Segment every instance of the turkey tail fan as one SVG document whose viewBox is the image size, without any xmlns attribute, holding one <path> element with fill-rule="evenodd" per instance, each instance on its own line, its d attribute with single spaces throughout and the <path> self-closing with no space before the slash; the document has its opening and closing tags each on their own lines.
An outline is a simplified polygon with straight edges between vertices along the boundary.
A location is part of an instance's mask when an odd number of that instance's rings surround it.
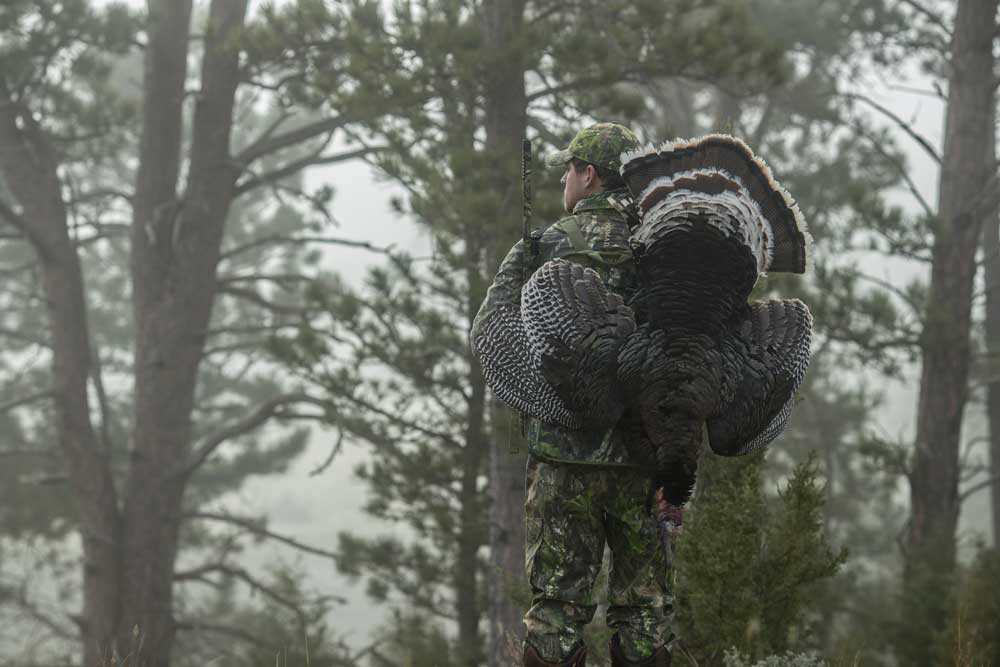
<svg viewBox="0 0 1000 667">
<path fill-rule="evenodd" d="M 552 389 L 544 383 L 532 361 L 532 354 L 527 343 L 527 336 L 519 307 L 505 304 L 492 313 L 483 323 L 482 332 L 472 343 L 473 352 L 480 360 L 485 380 L 497 398 L 512 408 L 547 422 L 556 423 L 571 429 L 579 428 L 582 424 Z"/>
<path fill-rule="evenodd" d="M 763 237 L 760 244 L 764 256 L 759 264 L 759 271 L 802 273 L 806 270 L 811 242 L 811 237 L 799 208 L 786 190 L 777 183 L 765 163 L 741 140 L 727 135 L 713 134 L 689 140 L 678 139 L 660 146 L 623 154 L 621 173 L 644 217 L 671 196 L 692 197 L 699 202 L 704 200 L 724 202 L 728 208 L 741 211 L 748 222 L 756 221 Z"/>
<path fill-rule="evenodd" d="M 709 443 L 714 453 L 727 456 L 744 455 L 765 447 L 783 431 L 792 409 L 795 393 L 804 378 L 809 362 L 812 319 L 807 307 L 800 300 L 774 300 L 752 304 L 734 343 L 742 358 L 742 372 L 731 398 L 723 402 L 718 412 L 707 420 Z"/>
</svg>

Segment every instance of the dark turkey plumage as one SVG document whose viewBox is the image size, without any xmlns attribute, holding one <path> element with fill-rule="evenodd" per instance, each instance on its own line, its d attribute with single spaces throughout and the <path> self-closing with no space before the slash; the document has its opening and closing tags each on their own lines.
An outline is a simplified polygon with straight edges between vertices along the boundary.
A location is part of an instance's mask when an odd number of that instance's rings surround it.
<svg viewBox="0 0 1000 667">
<path fill-rule="evenodd" d="M 641 287 L 628 305 L 606 289 L 597 273 L 564 260 L 547 261 L 524 287 L 520 307 L 508 306 L 492 314 L 474 344 L 490 386 L 501 400 L 542 420 L 571 428 L 606 428 L 617 424 L 633 457 L 664 485 L 664 496 L 670 504 L 682 504 L 690 494 L 700 447 L 706 435 L 712 450 L 721 455 L 741 455 L 765 446 L 782 431 L 808 364 L 811 321 L 808 309 L 798 300 L 746 303 L 759 274 L 769 271 L 804 272 L 809 238 L 797 207 L 759 159 L 739 140 L 719 134 L 694 140 L 678 141 L 624 156 L 622 172 L 642 219 L 630 240 Z"/>
</svg>

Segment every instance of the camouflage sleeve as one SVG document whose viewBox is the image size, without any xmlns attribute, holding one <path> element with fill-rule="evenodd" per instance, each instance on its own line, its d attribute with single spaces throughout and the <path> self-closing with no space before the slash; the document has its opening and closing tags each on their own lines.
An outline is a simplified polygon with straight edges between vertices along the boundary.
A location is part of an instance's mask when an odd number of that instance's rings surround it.
<svg viewBox="0 0 1000 667">
<path fill-rule="evenodd" d="M 499 269 L 473 322 L 469 336 L 471 348 L 475 351 L 475 341 L 481 332 L 484 321 L 499 307 L 504 304 L 519 304 L 521 289 L 524 283 L 524 267 L 527 259 L 523 241 L 518 241 L 511 249 L 502 262 Z"/>
</svg>

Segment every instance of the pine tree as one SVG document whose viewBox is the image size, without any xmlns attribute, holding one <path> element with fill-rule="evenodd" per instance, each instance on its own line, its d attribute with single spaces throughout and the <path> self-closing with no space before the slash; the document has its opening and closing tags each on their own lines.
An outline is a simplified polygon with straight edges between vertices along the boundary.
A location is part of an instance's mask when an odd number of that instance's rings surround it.
<svg viewBox="0 0 1000 667">
<path fill-rule="evenodd" d="M 396 28 L 390 41 L 408 51 L 402 60 L 419 64 L 429 103 L 370 127 L 366 140 L 392 146 L 371 161 L 409 193 L 398 209 L 428 227 L 436 250 L 428 264 L 397 257 L 396 263 L 372 273 L 365 290 L 355 294 L 334 280 L 316 298 L 318 318 L 297 339 L 277 341 L 278 353 L 325 389 L 339 422 L 357 437 L 373 444 L 373 461 L 361 473 L 372 485 L 371 513 L 410 525 L 427 545 L 404 547 L 400 538 L 366 542 L 345 536 L 340 544 L 344 559 L 372 576 L 374 594 L 458 622 L 458 665 L 482 664 L 484 591 L 503 576 L 507 583 L 490 588 L 490 659 L 506 665 L 518 659 L 521 610 L 510 603 L 522 562 L 523 459 L 506 455 L 510 420 L 503 410 L 492 408 L 482 376 L 465 343 L 468 329 L 502 255 L 520 236 L 518 171 L 521 139 L 531 130 L 538 148 L 563 147 L 575 131 L 589 122 L 589 112 L 615 100 L 614 116 L 625 121 L 635 99 L 617 86 L 666 74 L 722 78 L 747 85 L 776 78 L 785 64 L 752 24 L 742 3 L 595 2 L 563 9 L 522 2 L 425 1 L 398 5 L 389 24 Z M 541 169 L 536 170 L 536 222 L 545 226 L 558 217 L 555 177 Z M 321 58 L 326 52 L 306 35 L 303 58 Z M 481 560 L 490 533 L 491 568 Z"/>
<path fill-rule="evenodd" d="M 768 498 L 763 489 L 762 456 L 758 454 L 742 459 L 725 460 L 707 456 L 699 478 L 699 489 L 685 520 L 685 525 L 677 543 L 675 562 L 682 656 L 693 656 L 701 664 L 716 664 L 731 647 L 755 660 L 792 649 L 815 648 L 816 642 L 814 622 L 818 617 L 816 587 L 825 579 L 833 576 L 846 559 L 846 552 L 833 553 L 823 532 L 824 490 L 817 480 L 818 469 L 812 461 L 798 465 L 777 498 Z"/>
<path fill-rule="evenodd" d="M 302 214 L 319 216 L 327 209 L 329 190 L 307 191 L 297 179 L 305 167 L 357 157 L 357 150 L 339 154 L 330 142 L 349 120 L 336 112 L 360 104 L 350 91 L 362 86 L 350 63 L 329 64 L 320 80 L 285 79 L 291 67 L 280 55 L 280 28 L 265 13 L 248 22 L 245 2 L 214 1 L 193 17 L 192 2 L 149 2 L 149 14 L 134 14 L 119 5 L 95 7 L 83 0 L 55 3 L 21 0 L 0 7 L 0 217 L 9 230 L 3 240 L 5 323 L 2 368 L 9 429 L 19 437 L 5 492 L 43 498 L 28 515 L 13 511 L 4 516 L 13 536 L 52 539 L 78 534 L 83 555 L 65 548 L 49 568 L 64 576 L 68 561 L 83 582 L 66 593 L 65 606 L 82 605 L 79 614 L 46 613 L 30 589 L 13 601 L 63 642 L 77 640 L 88 666 L 117 650 L 127 652 L 138 625 L 146 663 L 167 665 L 177 632 L 187 633 L 195 620 L 182 615 L 190 588 L 230 577 L 264 592 L 272 587 L 232 562 L 247 535 L 308 547 L 267 530 L 264 522 L 207 506 L 251 475 L 277 472 L 304 447 L 305 433 L 289 424 L 301 418 L 315 420 L 322 402 L 289 390 L 260 351 L 270 332 L 287 326 L 302 310 L 294 287 L 310 280 L 309 250 L 336 241 Z M 327 28 L 369 37 L 348 15 L 362 8 L 345 8 Z M 206 560 L 177 573 L 176 560 L 182 547 Z M 364 100 L 373 115 L 398 101 L 384 96 Z M 230 526 L 236 534 L 221 534 L 207 526 Z M 264 439 L 257 430 L 265 424 L 277 426 Z M 198 73 L 188 72 L 187 61 L 200 63 Z M 202 39 L 190 39 L 194 28 L 202 28 Z M 59 486 L 38 487 L 40 477 Z M 303 14 L 315 3 L 298 3 Z"/>
</svg>

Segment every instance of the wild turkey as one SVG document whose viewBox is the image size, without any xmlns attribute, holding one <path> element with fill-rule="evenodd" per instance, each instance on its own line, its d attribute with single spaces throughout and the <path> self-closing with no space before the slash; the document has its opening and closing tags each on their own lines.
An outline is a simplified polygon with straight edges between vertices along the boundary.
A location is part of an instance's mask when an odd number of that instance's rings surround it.
<svg viewBox="0 0 1000 667">
<path fill-rule="evenodd" d="M 490 316 L 474 344 L 489 385 L 500 400 L 537 418 L 572 429 L 621 428 L 631 455 L 663 485 L 666 501 L 679 506 L 690 496 L 699 449 L 706 431 L 711 449 L 721 455 L 745 454 L 765 446 L 782 431 L 809 361 L 811 318 L 807 307 L 798 299 L 746 303 L 758 276 L 766 271 L 804 273 L 810 239 L 801 214 L 789 195 L 775 182 L 765 164 L 740 140 L 722 134 L 678 141 L 623 156 L 622 173 L 642 217 L 630 240 L 641 285 L 628 305 L 606 289 L 596 271 L 559 259 L 545 263 L 524 286 L 520 306 L 501 307 Z"/>
</svg>

